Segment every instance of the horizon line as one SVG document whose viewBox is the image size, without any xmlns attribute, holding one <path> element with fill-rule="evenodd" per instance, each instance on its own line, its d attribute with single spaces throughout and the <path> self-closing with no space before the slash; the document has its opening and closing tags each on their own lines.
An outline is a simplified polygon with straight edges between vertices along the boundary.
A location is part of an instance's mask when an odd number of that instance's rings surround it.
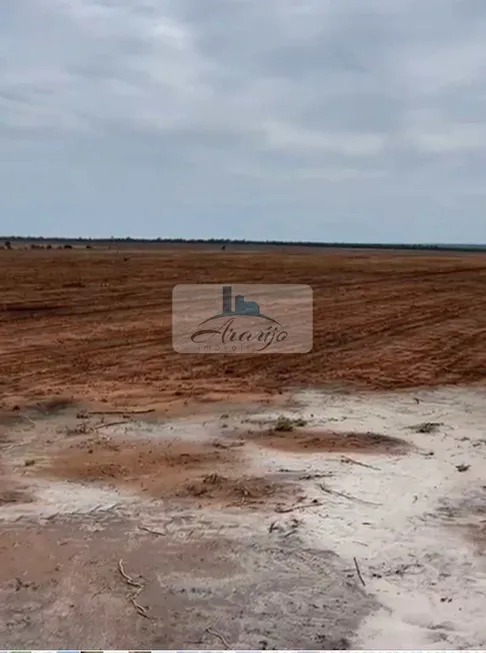
<svg viewBox="0 0 486 653">
<path fill-rule="evenodd" d="M 96 237 L 82 236 L 78 237 L 60 236 L 20 236 L 11 235 L 7 236 L 0 236 L 0 241 L 22 242 L 29 241 L 80 243 L 147 243 L 160 244 L 164 243 L 191 244 L 214 244 L 225 245 L 229 244 L 242 245 L 271 245 L 317 247 L 326 247 L 383 248 L 387 247 L 398 248 L 407 248 L 454 249 L 465 248 L 470 249 L 475 248 L 479 250 L 486 249 L 486 243 L 408 242 L 410 243 L 381 241 L 375 242 L 351 241 L 332 241 L 259 239 L 225 238 L 141 238 L 129 236 L 123 237 Z"/>
</svg>

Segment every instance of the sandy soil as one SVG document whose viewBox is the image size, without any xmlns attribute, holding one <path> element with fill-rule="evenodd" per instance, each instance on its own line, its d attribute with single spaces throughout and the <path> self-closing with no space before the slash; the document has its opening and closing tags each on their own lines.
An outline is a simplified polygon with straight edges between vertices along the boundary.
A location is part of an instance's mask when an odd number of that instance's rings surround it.
<svg viewBox="0 0 486 653">
<path fill-rule="evenodd" d="M 120 424 L 67 407 L 47 417 L 40 412 L 30 423 L 20 418 L 2 428 L 3 484 L 15 482 L 31 498 L 7 497 L 0 509 L 0 634 L 6 646 L 60 648 L 71 642 L 85 649 L 145 646 L 149 648 L 243 648 L 392 648 L 445 649 L 485 647 L 484 600 L 486 588 L 485 530 L 486 518 L 486 403 L 483 391 L 451 389 L 394 394 L 302 392 L 295 397 L 294 410 L 284 412 L 292 430 L 280 432 L 282 409 L 235 410 L 225 414 L 162 420 L 126 419 Z M 288 439 L 289 447 L 273 446 L 275 439 Z"/>
<path fill-rule="evenodd" d="M 84 250 L 0 251 L 0 395 L 6 408 L 60 395 L 108 405 L 167 407 L 183 405 L 184 401 L 222 399 L 244 394 L 246 402 L 252 395 L 273 394 L 287 388 L 341 384 L 386 389 L 484 381 L 486 373 L 486 257 L 482 255 L 429 255 L 404 253 L 342 252 L 295 253 L 186 251 L 164 249 L 140 252 Z M 306 355 L 238 357 L 238 362 L 227 357 L 178 355 L 171 348 L 171 292 L 175 284 L 196 282 L 303 283 L 313 286 L 315 302 L 314 351 Z"/>
<path fill-rule="evenodd" d="M 330 252 L 223 252 L 167 250 L 145 251 L 0 251 L 0 636 L 7 648 L 147 649 L 330 649 L 371 648 L 460 649 L 485 647 L 486 543 L 486 309 L 484 256 Z M 309 355 L 231 358 L 180 356 L 171 350 L 170 297 L 173 284 L 193 281 L 311 283 L 315 293 L 315 347 Z"/>
</svg>

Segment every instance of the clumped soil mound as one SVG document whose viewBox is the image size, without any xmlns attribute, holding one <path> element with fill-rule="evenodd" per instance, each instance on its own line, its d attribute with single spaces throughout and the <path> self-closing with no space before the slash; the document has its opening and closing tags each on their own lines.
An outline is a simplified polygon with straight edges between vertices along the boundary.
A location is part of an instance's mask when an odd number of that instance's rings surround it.
<svg viewBox="0 0 486 653">
<path fill-rule="evenodd" d="M 71 446 L 57 454 L 46 468 L 50 474 L 71 480 L 134 483 L 140 482 L 141 489 L 145 489 L 145 482 L 158 480 L 166 486 L 174 487 L 178 485 L 178 481 L 191 474 L 201 474 L 215 466 L 234 461 L 233 451 L 217 450 L 211 447 L 194 443 L 160 443 L 132 441 L 103 441 L 92 439 Z"/>
<path fill-rule="evenodd" d="M 40 473 L 66 480 L 100 482 L 112 485 L 128 486 L 157 498 L 175 497 L 234 504 L 241 503 L 263 502 L 266 498 L 288 497 L 291 490 L 263 478 L 245 476 L 241 457 L 235 449 L 219 449 L 211 444 L 200 444 L 189 442 L 173 442 L 163 443 L 124 441 L 111 442 L 91 440 L 73 445 L 55 455 Z M 225 476 L 217 472 L 224 471 Z"/>
<path fill-rule="evenodd" d="M 291 489 L 289 485 L 271 482 L 263 478 L 246 476 L 241 478 L 230 478 L 213 473 L 195 481 L 187 483 L 181 491 L 181 495 L 205 498 L 223 502 L 231 501 L 237 504 L 260 504 L 271 498 L 276 499 L 283 499 L 288 498 Z"/>
<path fill-rule="evenodd" d="M 303 452 L 354 452 L 375 454 L 386 453 L 405 453 L 411 449 L 411 445 L 400 439 L 371 432 L 338 432 L 330 430 L 312 430 L 296 429 L 284 432 L 271 429 L 266 431 L 249 435 L 260 445 L 281 451 L 296 453 Z"/>
</svg>

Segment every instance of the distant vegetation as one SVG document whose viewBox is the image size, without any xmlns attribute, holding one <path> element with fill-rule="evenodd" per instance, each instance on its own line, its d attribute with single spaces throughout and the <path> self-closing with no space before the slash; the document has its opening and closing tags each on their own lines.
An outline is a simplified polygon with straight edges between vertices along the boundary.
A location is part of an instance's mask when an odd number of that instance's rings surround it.
<svg viewBox="0 0 486 653">
<path fill-rule="evenodd" d="M 232 245 L 241 246 L 266 246 L 324 248 L 330 249 L 339 248 L 368 250 L 372 249 L 395 250 L 457 251 L 486 252 L 486 244 L 481 245 L 463 244 L 423 244 L 361 243 L 289 241 L 268 240 L 264 241 L 237 239 L 185 239 L 181 238 L 165 239 L 160 238 L 154 239 L 117 238 L 103 239 L 77 238 L 68 238 L 18 237 L 10 236 L 3 239 L 5 249 L 10 249 L 18 245 L 29 245 L 34 248 L 42 248 L 44 243 L 57 244 L 59 248 L 69 248 L 73 245 L 84 246 L 89 249 L 95 244 L 102 246 L 125 245 L 129 244 L 136 245 L 162 244 L 217 245 L 223 250 Z"/>
</svg>

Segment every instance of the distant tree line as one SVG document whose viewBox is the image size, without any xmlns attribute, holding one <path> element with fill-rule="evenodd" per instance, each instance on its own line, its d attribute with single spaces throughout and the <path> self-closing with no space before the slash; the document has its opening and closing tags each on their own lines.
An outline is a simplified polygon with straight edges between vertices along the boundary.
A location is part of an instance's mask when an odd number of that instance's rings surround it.
<svg viewBox="0 0 486 653">
<path fill-rule="evenodd" d="M 206 244 L 223 246 L 225 248 L 232 245 L 243 246 L 247 245 L 257 246 L 300 247 L 331 249 L 342 248 L 367 250 L 371 249 L 394 250 L 461 251 L 476 251 L 481 252 L 486 251 L 486 245 L 450 244 L 429 244 L 355 243 L 333 242 L 290 241 L 268 240 L 224 239 L 211 238 L 207 239 L 164 238 L 148 239 L 127 237 L 123 238 L 69 238 L 55 237 L 51 238 L 41 237 L 19 237 L 11 236 L 3 239 L 5 247 L 10 248 L 16 243 L 37 242 L 84 244 L 90 247 L 90 243 L 97 243 L 101 245 L 108 244 L 113 245 L 118 243 L 147 244 L 159 243 L 164 244 Z"/>
</svg>

